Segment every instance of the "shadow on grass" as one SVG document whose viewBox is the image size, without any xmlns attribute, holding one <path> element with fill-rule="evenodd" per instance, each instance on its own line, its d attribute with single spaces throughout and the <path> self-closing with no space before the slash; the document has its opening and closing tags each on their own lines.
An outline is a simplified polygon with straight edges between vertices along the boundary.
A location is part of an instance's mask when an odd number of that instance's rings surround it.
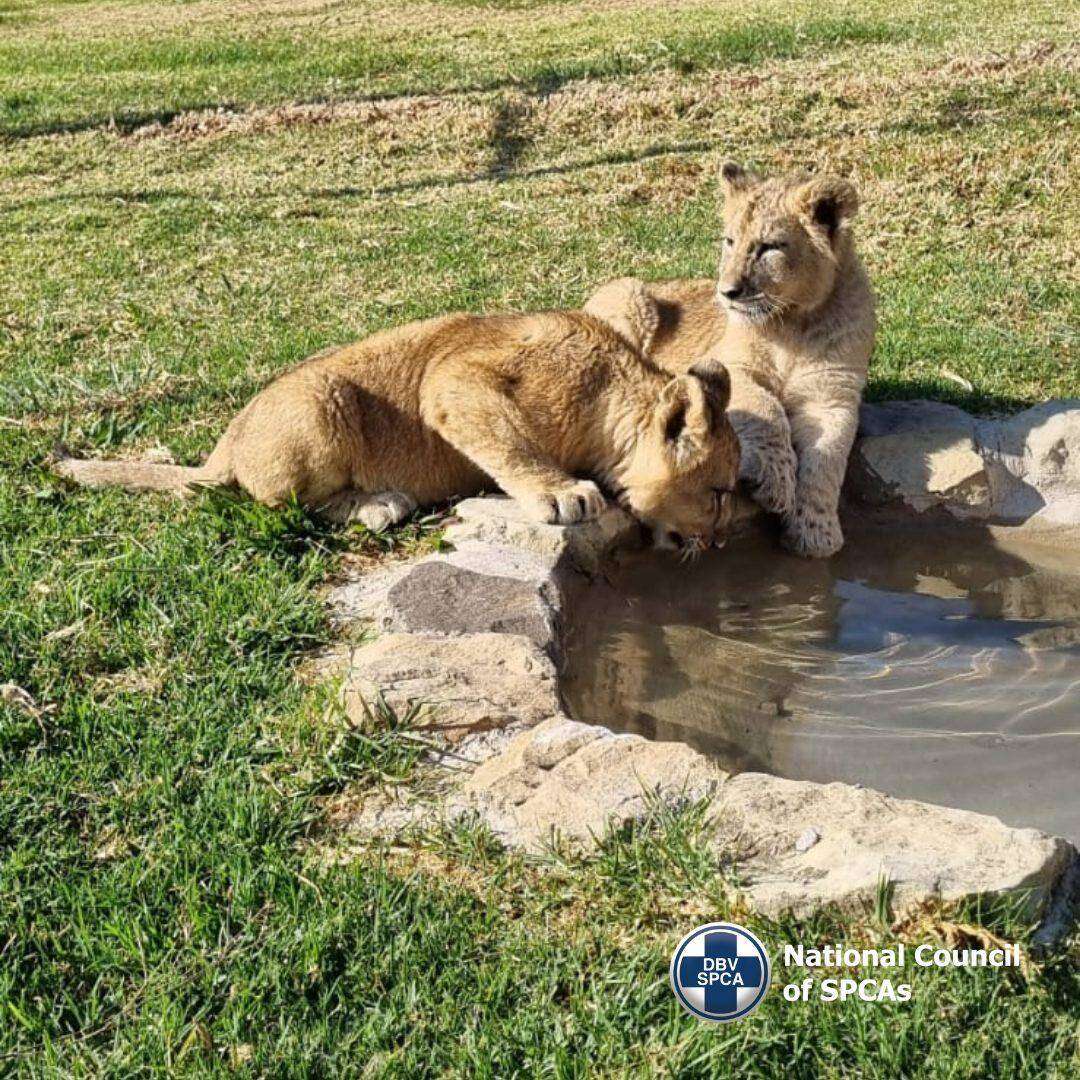
<svg viewBox="0 0 1080 1080">
<path fill-rule="evenodd" d="M 524 150 L 525 140 L 510 138 L 496 148 L 496 162 L 486 169 L 467 174 L 434 177 L 376 188 L 352 186 L 313 189 L 295 193 L 307 198 L 330 199 L 385 197 L 491 181 L 529 180 L 550 176 L 564 175 L 593 168 L 635 163 L 658 157 L 712 152 L 714 144 L 703 139 L 675 144 L 658 144 L 641 149 L 606 153 L 582 161 L 518 171 L 511 166 Z M 77 203 L 88 200 L 115 201 L 150 204 L 174 199 L 203 202 L 217 201 L 220 197 L 213 192 L 200 193 L 178 189 L 161 188 L 128 190 L 116 189 L 63 193 L 9 203 L 0 208 L 0 215 L 52 204 Z M 252 193 L 244 197 L 249 200 L 278 198 L 280 193 Z"/>
<path fill-rule="evenodd" d="M 492 178 L 501 178 L 513 172 L 521 157 L 526 152 L 533 141 L 522 128 L 530 113 L 530 102 L 511 99 L 500 102 L 493 119 L 490 142 L 494 152 L 494 158 L 486 174 Z"/>
<path fill-rule="evenodd" d="M 1021 411 L 1038 403 L 1034 399 L 987 391 L 977 387 L 968 390 L 943 378 L 905 377 L 874 375 L 872 372 L 864 398 L 868 402 L 879 402 L 909 400 L 928 400 L 953 405 L 977 415 L 1004 415 Z"/>
<path fill-rule="evenodd" d="M 978 127 L 1007 125 L 1013 127 L 1034 123 L 1061 122 L 1075 115 L 1069 106 L 1043 102 L 1022 106 L 1010 102 L 1007 119 L 1003 119 L 1000 109 L 995 109 L 995 103 L 983 101 L 961 101 L 954 99 L 942 104 L 935 113 L 917 118 L 906 118 L 885 124 L 881 129 L 884 134 L 928 136 L 967 131 Z"/>
<path fill-rule="evenodd" d="M 706 153 L 714 150 L 714 144 L 706 139 L 672 144 L 655 144 L 643 149 L 605 153 L 582 161 L 515 171 L 499 171 L 492 169 L 462 175 L 435 177 L 376 188 L 365 189 L 350 187 L 331 189 L 319 189 L 309 192 L 310 196 L 318 198 L 342 198 L 364 196 L 389 196 L 413 193 L 434 188 L 455 187 L 492 180 L 499 182 L 514 180 L 529 180 L 552 176 L 564 175 L 593 168 L 635 163 L 659 157 L 686 154 Z"/>
</svg>

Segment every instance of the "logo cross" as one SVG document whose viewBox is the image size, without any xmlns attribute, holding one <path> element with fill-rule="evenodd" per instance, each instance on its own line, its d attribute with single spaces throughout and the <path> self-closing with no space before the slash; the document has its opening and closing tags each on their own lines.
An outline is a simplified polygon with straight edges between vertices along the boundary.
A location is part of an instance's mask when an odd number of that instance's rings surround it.
<svg viewBox="0 0 1080 1080">
<path fill-rule="evenodd" d="M 733 1013 L 737 1008 L 737 992 L 740 986 L 713 982 L 702 983 L 699 979 L 702 972 L 723 970 L 739 975 L 743 989 L 760 986 L 763 978 L 761 961 L 755 956 L 739 956 L 737 952 L 737 938 L 735 934 L 725 931 L 706 933 L 705 938 L 704 956 L 684 956 L 679 962 L 679 983 L 685 987 L 705 986 L 705 1011 L 712 1014 Z M 714 962 L 707 965 L 706 960 Z"/>
</svg>

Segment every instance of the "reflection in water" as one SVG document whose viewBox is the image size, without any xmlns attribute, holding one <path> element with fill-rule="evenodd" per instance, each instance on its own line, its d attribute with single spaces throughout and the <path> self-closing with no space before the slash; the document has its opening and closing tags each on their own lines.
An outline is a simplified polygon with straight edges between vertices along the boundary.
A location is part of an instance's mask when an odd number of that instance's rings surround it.
<svg viewBox="0 0 1080 1080">
<path fill-rule="evenodd" d="M 770 542 L 749 538 L 688 567 L 651 554 L 634 555 L 576 599 L 567 652 L 566 698 L 578 718 L 657 738 L 687 740 L 734 770 L 763 770 L 798 779 L 855 781 L 894 794 L 996 814 L 1007 821 L 1080 839 L 1080 563 L 1039 549 L 1003 551 L 982 535 L 873 533 L 851 535 L 843 552 L 830 561 L 807 561 L 778 553 Z"/>
</svg>

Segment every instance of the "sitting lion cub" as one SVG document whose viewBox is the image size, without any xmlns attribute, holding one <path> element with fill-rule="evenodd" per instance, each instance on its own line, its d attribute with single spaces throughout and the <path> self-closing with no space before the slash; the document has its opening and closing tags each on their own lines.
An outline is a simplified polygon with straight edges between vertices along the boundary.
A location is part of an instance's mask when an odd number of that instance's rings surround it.
<svg viewBox="0 0 1080 1080">
<path fill-rule="evenodd" d="M 648 294 L 659 306 L 660 323 L 653 337 L 642 342 L 647 355 L 669 371 L 685 371 L 695 362 L 723 361 L 731 375 L 730 415 L 742 447 L 740 475 L 763 508 L 782 516 L 785 544 L 800 555 L 827 557 L 844 544 L 838 514 L 839 495 L 858 422 L 858 411 L 875 333 L 874 298 L 852 242 L 851 226 L 858 200 L 851 183 L 833 178 L 758 179 L 731 162 L 722 167 L 725 229 L 718 281 L 680 280 L 648 284 Z M 610 321 L 634 317 L 624 278 L 599 288 L 585 308 Z"/>
<path fill-rule="evenodd" d="M 187 492 L 193 485 L 237 485 L 261 502 L 277 506 L 292 497 L 338 521 L 359 521 L 376 530 L 401 520 L 417 507 L 499 486 L 542 522 L 575 522 L 596 516 L 606 504 L 597 480 L 640 520 L 653 528 L 660 544 L 694 552 L 721 540 L 731 517 L 730 494 L 737 480 L 739 445 L 725 414 L 730 388 L 723 368 L 671 376 L 642 358 L 636 343 L 655 329 L 656 315 L 639 282 L 624 282 L 611 295 L 621 297 L 619 329 L 583 311 L 487 316 L 452 315 L 377 333 L 357 343 L 318 354 L 272 382 L 236 416 L 203 466 L 195 468 L 139 462 L 105 462 L 64 458 L 56 470 L 80 484 Z"/>
</svg>

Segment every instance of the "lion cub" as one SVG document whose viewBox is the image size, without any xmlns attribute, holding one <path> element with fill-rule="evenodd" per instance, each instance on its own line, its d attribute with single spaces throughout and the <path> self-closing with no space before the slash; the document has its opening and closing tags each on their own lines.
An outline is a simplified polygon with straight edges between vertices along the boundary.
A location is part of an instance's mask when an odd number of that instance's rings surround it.
<svg viewBox="0 0 1080 1080">
<path fill-rule="evenodd" d="M 261 502 L 276 506 L 292 497 L 338 521 L 359 521 L 376 530 L 401 520 L 417 507 L 498 486 L 521 503 L 537 521 L 568 523 L 595 517 L 606 505 L 597 481 L 656 533 L 660 544 L 695 551 L 722 540 L 730 518 L 730 493 L 737 480 L 739 446 L 725 412 L 730 388 L 723 369 L 668 375 L 641 356 L 636 343 L 655 329 L 656 315 L 639 282 L 625 282 L 612 292 L 621 297 L 619 329 L 583 311 L 487 316 L 452 315 L 377 333 L 357 343 L 316 355 L 271 383 L 236 416 L 203 466 L 195 468 L 137 462 L 59 460 L 56 471 L 82 484 L 186 492 L 198 485 L 236 485 Z"/>
<path fill-rule="evenodd" d="M 854 249 L 850 225 L 859 205 L 853 185 L 841 179 L 800 177 L 763 180 L 728 162 L 721 172 L 725 195 L 723 244 L 718 281 L 684 280 L 650 283 L 646 290 L 659 307 L 660 321 L 654 335 L 643 343 L 648 356 L 669 371 L 681 372 L 697 362 L 721 361 L 729 368 L 732 390 L 729 414 L 742 447 L 740 474 L 758 503 L 783 519 L 785 545 L 801 555 L 826 557 L 844 544 L 837 509 L 848 456 L 857 430 L 859 405 L 875 334 L 874 302 L 869 282 Z M 622 279 L 599 288 L 585 307 L 603 318 L 618 319 L 629 295 Z"/>
</svg>

